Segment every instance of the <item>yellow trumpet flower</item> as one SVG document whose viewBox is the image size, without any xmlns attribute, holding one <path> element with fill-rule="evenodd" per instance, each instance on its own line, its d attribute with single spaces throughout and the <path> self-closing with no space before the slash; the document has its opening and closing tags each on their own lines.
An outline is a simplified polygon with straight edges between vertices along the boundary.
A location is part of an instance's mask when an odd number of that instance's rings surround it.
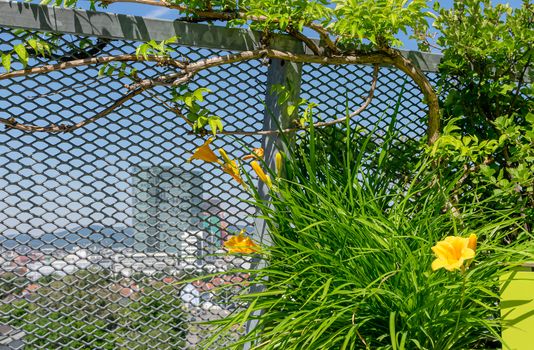
<svg viewBox="0 0 534 350">
<path fill-rule="evenodd" d="M 245 155 L 243 158 L 242 156 L 242 160 L 257 159 L 262 159 L 264 155 L 264 149 L 260 147 L 261 148 L 255 148 L 253 149 L 251 154 Z"/>
<path fill-rule="evenodd" d="M 229 253 L 236 253 L 249 254 L 254 253 L 259 251 L 259 246 L 249 237 L 244 236 L 244 229 L 236 236 L 230 236 L 228 240 L 223 243 L 224 247 L 228 250 Z"/>
<path fill-rule="evenodd" d="M 269 187 L 267 188 L 272 188 L 272 183 L 271 179 L 269 175 L 265 173 L 257 161 L 252 161 L 250 164 L 262 182 L 263 182 Z"/>
<path fill-rule="evenodd" d="M 193 159 L 197 159 L 202 160 L 206 162 L 211 162 L 220 163 L 220 161 L 213 151 L 212 151 L 210 147 L 210 143 L 215 139 L 211 137 L 209 139 L 205 141 L 203 145 L 197 148 L 194 153 L 187 161 L 187 162 L 191 162 Z"/>
<path fill-rule="evenodd" d="M 464 262 L 474 258 L 476 246 L 476 235 L 473 234 L 468 238 L 453 236 L 446 237 L 445 240 L 439 242 L 431 248 L 436 257 L 432 264 L 432 269 L 435 270 L 442 268 L 444 268 L 449 271 L 452 271 L 456 269 L 463 269 Z"/>
</svg>

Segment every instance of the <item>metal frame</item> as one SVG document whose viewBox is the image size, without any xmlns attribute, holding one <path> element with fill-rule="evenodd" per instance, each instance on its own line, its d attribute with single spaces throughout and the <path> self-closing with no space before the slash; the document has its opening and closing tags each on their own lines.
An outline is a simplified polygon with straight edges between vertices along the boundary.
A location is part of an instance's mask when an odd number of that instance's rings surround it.
<svg viewBox="0 0 534 350">
<path fill-rule="evenodd" d="M 43 31 L 47 31 L 138 41 L 146 41 L 150 40 L 161 41 L 173 36 L 179 36 L 178 44 L 186 46 L 239 51 L 251 50 L 260 46 L 260 33 L 246 29 L 227 28 L 220 26 L 144 18 L 136 16 L 54 7 L 48 7 L 30 3 L 0 1 L 0 26 Z M 414 51 L 402 51 L 405 56 L 410 59 L 424 71 L 429 72 L 437 72 L 439 61 L 443 55 Z M 288 36 L 280 35 L 273 42 L 273 48 L 299 53 L 308 51 L 302 43 Z"/>
<path fill-rule="evenodd" d="M 178 36 L 178 45 L 220 50 L 243 51 L 255 49 L 261 46 L 261 33 L 246 29 L 227 28 L 220 26 L 161 20 L 118 14 L 43 6 L 36 4 L 17 2 L 7 2 L 0 0 L 0 26 L 13 28 L 87 36 L 129 41 L 161 41 L 173 36 Z M 290 116 L 286 115 L 285 108 L 279 105 L 277 97 L 271 90 L 272 85 L 287 84 L 288 80 L 292 81 L 293 94 L 290 103 L 299 99 L 300 84 L 303 64 L 290 63 L 279 60 L 271 60 L 267 74 L 264 118 L 263 125 L 266 130 L 275 129 L 279 126 L 285 127 L 289 126 Z M 414 51 L 403 51 L 404 55 L 409 58 L 425 72 L 437 72 L 438 65 L 442 56 Z M 303 43 L 289 36 L 279 35 L 273 41 L 273 48 L 296 53 L 311 53 Z M 273 169 L 275 154 L 281 145 L 280 140 L 275 136 L 264 137 L 262 143 L 265 150 L 265 161 Z M 268 244 L 267 228 L 262 219 L 257 219 L 255 223 L 256 229 L 256 239 Z M 259 188 L 263 198 L 268 199 L 268 192 L 261 182 Z M 247 323 L 247 329 L 255 328 L 255 322 Z M 259 260 L 253 263 L 262 265 Z M 247 344 L 246 349 L 252 345 Z"/>
</svg>

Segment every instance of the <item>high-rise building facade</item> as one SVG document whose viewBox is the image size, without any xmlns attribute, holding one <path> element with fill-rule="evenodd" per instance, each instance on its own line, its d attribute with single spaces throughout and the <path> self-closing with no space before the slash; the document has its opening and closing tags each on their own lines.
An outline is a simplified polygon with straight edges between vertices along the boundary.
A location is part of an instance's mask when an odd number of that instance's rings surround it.
<svg viewBox="0 0 534 350">
<path fill-rule="evenodd" d="M 180 168 L 171 166 L 135 166 L 131 170 L 133 193 L 133 209 L 134 247 L 134 251 L 149 253 L 160 252 L 185 255 L 187 250 L 192 250 L 187 241 L 189 237 L 198 235 L 198 216 L 201 211 L 202 195 L 202 173 L 198 171 L 186 171 Z"/>
</svg>

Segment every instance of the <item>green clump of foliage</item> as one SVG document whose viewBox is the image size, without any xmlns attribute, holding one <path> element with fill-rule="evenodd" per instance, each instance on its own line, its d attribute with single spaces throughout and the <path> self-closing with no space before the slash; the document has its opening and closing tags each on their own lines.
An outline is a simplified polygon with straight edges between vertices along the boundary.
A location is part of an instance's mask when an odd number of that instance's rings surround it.
<svg viewBox="0 0 534 350">
<path fill-rule="evenodd" d="M 456 179 L 451 177 L 443 179 L 428 158 L 416 165 L 416 171 L 408 182 L 389 176 L 380 160 L 376 166 L 368 167 L 377 159 L 388 159 L 387 147 L 377 147 L 368 152 L 356 152 L 349 141 L 325 162 L 319 162 L 309 150 L 318 146 L 312 132 L 306 143 L 306 151 L 298 151 L 285 161 L 286 178 L 278 181 L 272 191 L 272 198 L 267 202 L 257 199 L 268 227 L 273 246 L 266 247 L 263 255 L 267 266 L 258 270 L 250 283 L 251 293 L 243 293 L 238 298 L 247 307 L 219 323 L 221 334 L 237 325 L 254 319 L 258 325 L 231 347 L 237 349 L 246 342 L 252 342 L 256 348 L 267 349 L 466 349 L 500 348 L 499 276 L 505 271 L 534 257 L 532 237 L 514 216 L 514 210 L 490 208 L 493 198 L 458 206 L 463 218 L 456 217 L 451 211 L 443 212 Z M 476 258 L 463 272 L 431 271 L 431 264 L 434 258 L 431 247 L 448 235 L 467 237 L 474 232 L 479 238 Z M 500 242 L 511 232 L 517 238 L 505 248 Z M 374 135 L 370 134 L 364 141 L 371 143 Z M 351 138 L 349 129 L 346 140 Z"/>
<path fill-rule="evenodd" d="M 176 349 L 184 346 L 187 326 L 185 318 L 181 310 L 181 302 L 178 296 L 180 291 L 176 286 L 155 282 L 148 285 L 140 285 L 141 290 L 126 296 L 120 294 L 120 289 L 129 285 L 125 279 L 117 278 L 110 275 L 81 270 L 73 274 L 59 278 L 47 276 L 36 281 L 41 287 L 25 298 L 14 299 L 7 303 L 0 305 L 0 323 L 5 324 L 24 331 L 25 349 L 45 348 L 50 349 L 70 348 L 83 349 L 145 349 L 157 347 L 159 349 Z"/>
</svg>

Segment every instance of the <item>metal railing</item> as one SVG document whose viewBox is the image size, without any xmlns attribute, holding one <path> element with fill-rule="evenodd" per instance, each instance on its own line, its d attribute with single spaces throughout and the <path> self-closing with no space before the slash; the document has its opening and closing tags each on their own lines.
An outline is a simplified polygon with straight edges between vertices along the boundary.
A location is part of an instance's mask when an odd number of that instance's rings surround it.
<svg viewBox="0 0 534 350">
<path fill-rule="evenodd" d="M 254 222 L 255 209 L 244 201 L 249 195 L 219 168 L 209 164 L 190 164 L 185 161 L 200 142 L 173 113 L 158 102 L 158 98 L 171 99 L 170 91 L 160 86 L 151 92 L 145 91 L 110 114 L 83 129 L 61 134 L 27 133 L 12 129 L 0 131 L 0 349 L 174 349 L 197 348 L 200 340 L 209 334 L 209 327 L 197 322 L 226 316 L 237 306 L 231 303 L 232 292 L 214 292 L 218 285 L 246 280 L 247 275 L 225 273 L 233 267 L 251 267 L 249 259 L 225 255 L 221 245 L 227 235 L 243 229 L 261 239 L 264 228 L 261 221 Z M 81 47 L 98 55 L 132 54 L 140 41 L 160 41 L 178 35 L 177 55 L 194 59 L 259 47 L 260 35 L 249 30 L 150 19 L 139 17 L 40 6 L 15 2 L 0 2 L 0 51 L 8 50 L 28 35 L 37 33 L 54 47 L 51 58 L 31 57 L 29 67 L 67 59 Z M 254 60 L 199 72 L 190 88 L 207 87 L 214 91 L 207 96 L 208 105 L 225 121 L 227 130 L 273 129 L 280 112 L 270 88 L 289 79 L 301 86 L 299 96 L 319 105 L 319 114 L 326 119 L 341 114 L 360 103 L 370 81 L 370 66 L 326 66 Z M 103 109 L 120 96 L 126 78 L 118 76 L 99 76 L 99 67 L 94 65 L 45 74 L 0 80 L 0 116 L 37 124 L 77 122 L 86 114 Z M 418 139 L 425 134 L 425 109 L 418 90 L 400 71 L 382 67 L 376 95 L 372 105 L 354 121 L 364 127 L 386 127 L 391 110 L 401 101 L 396 127 L 404 139 Z M 266 148 L 266 161 L 272 162 L 276 140 L 257 136 L 229 137 L 220 137 L 214 142 L 237 158 L 248 152 L 243 145 Z M 413 52 L 405 53 L 434 78 L 440 56 Z M 297 52 L 307 52 L 301 43 L 282 35 L 274 41 L 277 48 Z M 167 69 L 147 61 L 134 64 L 147 77 L 163 74 Z M 219 272 L 221 276 L 183 285 L 175 283 L 183 278 Z"/>
</svg>

